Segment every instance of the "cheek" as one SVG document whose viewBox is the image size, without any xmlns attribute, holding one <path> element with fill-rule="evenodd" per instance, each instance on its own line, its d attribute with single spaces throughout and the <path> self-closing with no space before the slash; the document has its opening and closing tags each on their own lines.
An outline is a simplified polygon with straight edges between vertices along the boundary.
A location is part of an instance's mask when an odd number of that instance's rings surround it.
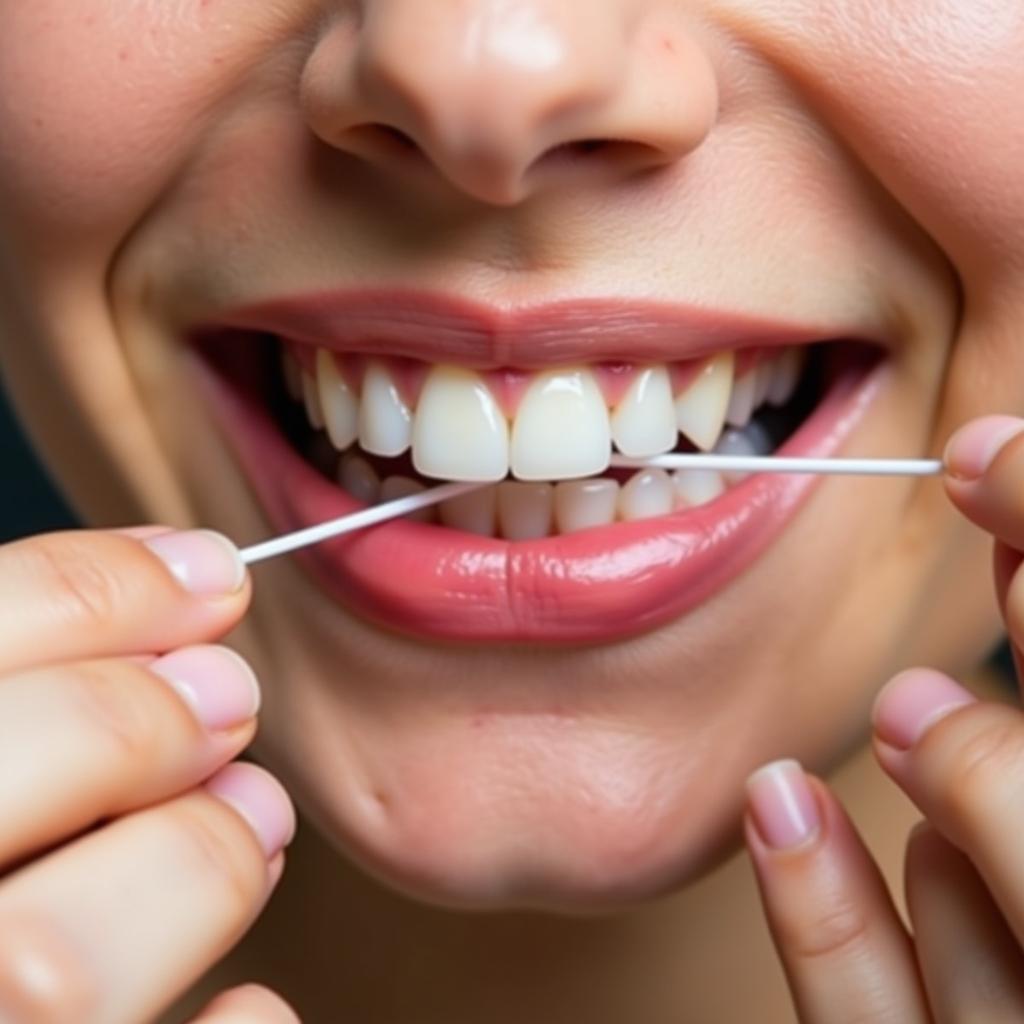
<svg viewBox="0 0 1024 1024">
<path fill-rule="evenodd" d="M 839 4 L 823 4 L 815 0 L 781 0 L 777 8 L 790 29 L 785 38 L 776 40 L 777 58 L 800 81 L 804 92 L 844 136 L 867 166 L 948 252 L 961 272 L 989 281 L 992 274 L 1019 276 L 1024 268 L 1024 190 L 1020 186 L 1020 167 L 1024 165 L 1024 135 L 1019 101 L 1024 92 L 1024 8 L 1018 0 L 847 0 Z"/>
<path fill-rule="evenodd" d="M 132 224 L 165 186 L 213 117 L 219 100 L 243 77 L 246 58 L 257 38 L 265 38 L 267 15 L 245 15 L 249 0 L 75 0 L 32 0 L 31 4 L 11 0 L 0 15 L 0 129 L 4 142 L 0 155 L 0 208 L 6 227 L 30 227 L 32 239 L 58 230 L 63 244 L 78 237 L 115 239 Z"/>
</svg>

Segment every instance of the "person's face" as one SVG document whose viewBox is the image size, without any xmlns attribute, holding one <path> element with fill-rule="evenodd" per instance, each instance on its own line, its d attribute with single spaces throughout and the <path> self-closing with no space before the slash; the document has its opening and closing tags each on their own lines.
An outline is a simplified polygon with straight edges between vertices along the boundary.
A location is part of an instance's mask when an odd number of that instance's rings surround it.
<svg viewBox="0 0 1024 1024">
<path fill-rule="evenodd" d="M 0 253 L 4 369 L 26 423 L 72 496 L 92 522 L 204 524 L 248 543 L 348 508 L 353 502 L 324 478 L 339 459 L 321 438 L 312 456 L 281 441 L 280 337 L 313 369 L 317 347 L 379 358 L 340 362 L 361 403 L 358 442 L 385 476 L 414 416 L 414 462 L 440 478 L 532 466 L 543 481 L 593 472 L 587 452 L 609 447 L 602 407 L 626 403 L 614 429 L 620 446 L 667 448 L 658 426 L 703 358 L 728 349 L 765 351 L 842 338 L 868 343 L 882 363 L 808 383 L 812 407 L 788 405 L 790 448 L 875 456 L 936 454 L 953 426 L 974 415 L 1024 406 L 1024 195 L 1023 10 L 1018 0 L 459 0 L 275 0 L 4 0 L 0 5 Z M 868 703 L 887 674 L 916 660 L 954 667 L 978 656 L 996 634 L 984 540 L 957 521 L 934 481 L 752 478 L 700 508 L 572 533 L 573 516 L 610 517 L 607 494 L 504 489 L 501 531 L 565 534 L 540 540 L 484 539 L 449 525 L 402 524 L 256 568 L 254 609 L 234 639 L 261 672 L 267 697 L 258 751 L 337 844 L 377 876 L 420 897 L 456 906 L 596 909 L 656 895 L 703 871 L 734 843 L 744 775 L 777 755 L 828 768 L 863 738 Z M 666 510 L 663 478 L 619 501 L 619 516 Z M 681 412 L 717 433 L 714 389 Z M 522 373 L 432 375 L 428 404 L 424 373 L 435 364 Z M 462 513 L 489 528 L 489 491 Z M 256 391 L 248 412 L 234 400 L 248 367 Z M 625 402 L 645 366 L 650 401 Z M 672 502 L 697 503 L 685 480 L 669 489 Z M 195 336 L 227 325 L 197 360 Z M 384 369 L 397 377 L 402 398 L 390 406 Z M 338 435 L 354 411 L 337 398 Z M 548 502 L 568 501 L 552 526 Z"/>
</svg>

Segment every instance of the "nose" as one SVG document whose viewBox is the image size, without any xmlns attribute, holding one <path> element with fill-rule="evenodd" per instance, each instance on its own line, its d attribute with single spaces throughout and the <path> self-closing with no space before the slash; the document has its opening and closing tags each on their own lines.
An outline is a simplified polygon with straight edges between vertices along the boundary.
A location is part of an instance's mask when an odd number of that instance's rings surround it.
<svg viewBox="0 0 1024 1024">
<path fill-rule="evenodd" d="M 674 162 L 701 145 L 717 116 L 718 88 L 712 63 L 690 28 L 664 4 L 637 0 L 365 0 L 359 19 L 341 13 L 324 31 L 303 71 L 302 102 L 310 128 L 322 141 L 391 173 L 417 172 L 441 177 L 466 195 L 493 205 L 513 205 L 555 182 L 579 184 L 582 177 L 634 176 Z"/>
</svg>

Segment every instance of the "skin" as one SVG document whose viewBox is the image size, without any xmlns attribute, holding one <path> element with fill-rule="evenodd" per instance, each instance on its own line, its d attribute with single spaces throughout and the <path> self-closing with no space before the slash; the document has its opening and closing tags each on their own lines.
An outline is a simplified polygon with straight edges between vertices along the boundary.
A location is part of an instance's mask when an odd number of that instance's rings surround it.
<svg viewBox="0 0 1024 1024">
<path fill-rule="evenodd" d="M 328 287 L 397 282 L 515 306 L 572 295 L 638 295 L 851 326 L 885 339 L 891 376 L 849 448 L 867 456 L 939 452 L 955 427 L 983 413 L 1020 411 L 1024 402 L 1024 194 L 1017 183 L 1024 137 L 1012 115 L 1023 87 L 1024 18 L 1014 0 L 843 3 L 608 0 L 583 6 L 562 0 L 424 5 L 416 0 L 365 0 L 358 18 L 349 4 L 91 0 L 0 4 L 0 272 L 3 369 L 26 425 L 87 520 L 100 526 L 145 522 L 211 526 L 242 542 L 269 531 L 196 389 L 180 333 L 187 324 L 237 302 Z M 308 854 L 337 895 L 420 923 L 443 949 L 457 950 L 443 913 L 408 909 L 337 859 L 339 852 L 394 890 L 446 908 L 586 914 L 627 909 L 691 886 L 676 915 L 641 914 L 634 948 L 666 934 L 693 942 L 701 878 L 737 849 L 746 774 L 769 759 L 792 756 L 824 776 L 864 749 L 873 697 L 893 673 L 918 662 L 961 673 L 980 659 L 1000 630 L 985 533 L 968 524 L 935 481 L 828 481 L 770 552 L 719 596 L 663 630 L 611 647 L 557 651 L 437 648 L 375 629 L 333 604 L 287 559 L 260 568 L 251 609 L 229 638 L 265 682 L 257 756 L 280 776 L 331 849 Z M 981 527 L 1017 545 L 997 524 L 1024 519 L 1007 497 L 952 494 Z M 530 916 L 518 942 L 481 921 L 478 934 L 526 961 L 562 923 Z M 448 971 L 456 1011 L 473 1001 L 453 955 L 435 968 L 441 989 Z M 601 920 L 610 977 L 622 961 L 622 917 Z M 596 137 L 623 143 L 570 159 L 555 147 Z M 945 778 L 911 794 L 929 817 Z M 799 579 L 800 615 L 773 596 Z M 360 129 L 369 123 L 403 131 L 414 147 Z M 651 980 L 639 970 L 626 990 L 637 1006 Z M 678 1005 L 698 1006 L 704 976 Z M 854 787 L 865 807 L 878 798 L 874 787 Z M 583 989 L 565 1015 L 587 1006 Z M 748 928 L 755 905 L 733 919 Z"/>
</svg>

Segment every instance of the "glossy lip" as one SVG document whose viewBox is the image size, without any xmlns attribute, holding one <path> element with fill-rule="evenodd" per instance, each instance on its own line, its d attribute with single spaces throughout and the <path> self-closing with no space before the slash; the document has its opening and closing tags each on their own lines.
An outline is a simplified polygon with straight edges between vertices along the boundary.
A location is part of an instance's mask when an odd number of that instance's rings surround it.
<svg viewBox="0 0 1024 1024">
<path fill-rule="evenodd" d="M 755 475 L 709 505 L 663 517 L 529 542 L 514 543 L 402 520 L 301 551 L 295 556 L 333 597 L 354 614 L 384 627 L 437 641 L 470 642 L 591 644 L 624 639 L 664 625 L 709 598 L 752 564 L 795 515 L 820 482 L 816 477 Z M 342 516 L 363 506 L 326 480 L 291 449 L 259 397 L 234 389 L 198 356 L 192 358 L 213 410 L 276 531 L 284 533 Z M 780 450 L 780 454 L 828 456 L 836 453 L 858 424 L 882 387 L 887 363 L 881 361 L 870 374 L 864 370 L 840 375 L 814 413 Z"/>
<path fill-rule="evenodd" d="M 885 339 L 866 334 L 859 325 L 798 323 L 663 302 L 606 299 L 570 300 L 506 310 L 460 298 L 424 292 L 381 289 L 322 293 L 259 302 L 217 315 L 202 326 L 206 328 L 227 328 L 272 333 L 292 341 L 345 353 L 382 354 L 407 357 L 433 363 L 449 362 L 480 369 L 508 367 L 532 368 L 583 361 L 667 361 L 697 359 L 726 350 L 804 344 L 840 337 L 855 337 L 884 346 Z"/>
</svg>

